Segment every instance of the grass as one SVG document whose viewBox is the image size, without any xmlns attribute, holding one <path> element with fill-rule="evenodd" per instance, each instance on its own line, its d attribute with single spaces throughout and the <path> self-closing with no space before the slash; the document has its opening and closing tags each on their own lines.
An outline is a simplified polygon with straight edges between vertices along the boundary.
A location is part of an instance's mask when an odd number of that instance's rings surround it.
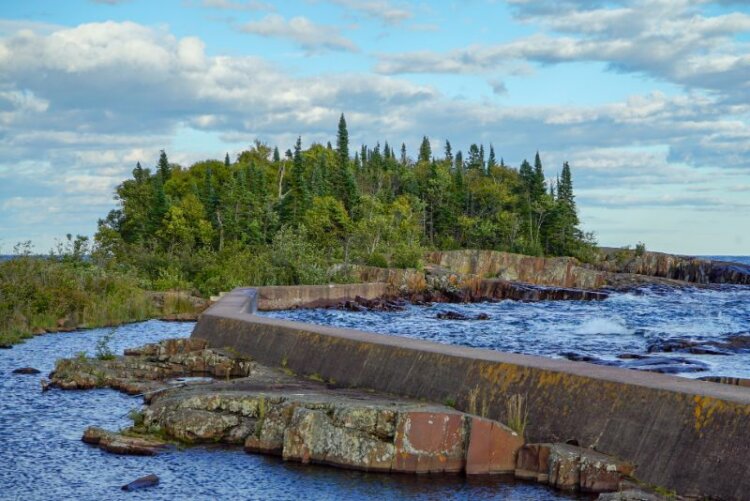
<svg viewBox="0 0 750 501">
<path fill-rule="evenodd" d="M 506 405 L 506 425 L 519 435 L 520 437 L 524 437 L 525 432 L 528 422 L 528 410 L 526 398 L 518 393 L 508 398 Z"/>
<path fill-rule="evenodd" d="M 163 308 L 157 307 L 151 294 L 136 276 L 113 269 L 105 269 L 88 261 L 65 259 L 53 256 L 45 257 L 23 255 L 0 263 L 0 344 L 17 344 L 37 333 L 58 331 L 62 322 L 69 328 L 86 328 L 109 327 L 144 320 L 165 314 L 192 312 L 193 307 L 186 292 L 165 293 Z"/>
</svg>

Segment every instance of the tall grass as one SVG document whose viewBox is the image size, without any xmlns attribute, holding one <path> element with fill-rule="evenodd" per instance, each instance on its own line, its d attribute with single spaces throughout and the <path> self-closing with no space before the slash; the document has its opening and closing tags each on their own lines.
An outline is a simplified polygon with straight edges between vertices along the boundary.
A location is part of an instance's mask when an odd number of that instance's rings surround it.
<svg viewBox="0 0 750 501">
<path fill-rule="evenodd" d="M 60 322 L 67 327 L 100 327 L 147 319 L 158 314 L 151 298 L 134 277 L 114 271 L 106 271 L 90 263 L 79 260 L 63 260 L 52 257 L 38 257 L 25 255 L 0 263 L 0 344 L 14 344 L 36 333 L 58 330 Z"/>
<path fill-rule="evenodd" d="M 506 406 L 506 425 L 511 429 L 517 433 L 520 437 L 524 437 L 525 432 L 528 422 L 528 409 L 525 397 L 519 394 L 514 394 L 507 399 Z"/>
</svg>

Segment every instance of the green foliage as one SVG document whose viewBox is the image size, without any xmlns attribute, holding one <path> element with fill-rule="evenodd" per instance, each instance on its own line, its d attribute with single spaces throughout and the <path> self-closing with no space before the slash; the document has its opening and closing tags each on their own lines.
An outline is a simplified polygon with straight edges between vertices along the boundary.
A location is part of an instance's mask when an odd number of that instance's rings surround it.
<svg viewBox="0 0 750 501">
<path fill-rule="evenodd" d="M 641 242 L 638 242 L 635 247 L 635 257 L 639 257 L 643 256 L 646 252 L 646 247 L 645 243 Z"/>
<path fill-rule="evenodd" d="M 110 330 L 110 332 L 100 337 L 97 341 L 95 349 L 95 355 L 97 359 L 102 360 L 111 360 L 115 359 L 115 355 L 110 346 L 111 341 L 116 331 L 116 327 L 115 329 Z"/>
<path fill-rule="evenodd" d="M 434 157 L 429 138 L 423 136 L 415 163 L 407 155 L 403 142 L 399 154 L 389 143 L 361 146 L 352 159 L 346 118 L 341 114 L 334 147 L 315 143 L 303 150 L 301 137 L 286 153 L 257 141 L 234 161 L 205 160 L 186 168 L 169 163 L 164 151 L 151 169 L 136 165 L 132 178 L 121 183 L 115 194 L 120 206 L 100 221 L 92 256 L 104 268 L 135 276 L 142 286 L 159 290 L 180 289 L 212 294 L 240 285 L 315 284 L 347 279 L 348 264 L 357 263 L 419 268 L 424 250 L 432 248 L 482 248 L 545 255 L 571 255 L 587 261 L 593 257 L 593 238 L 580 230 L 569 165 L 564 163 L 557 183 L 546 181 L 541 159 L 537 152 L 533 165 L 525 160 L 517 170 L 497 161 L 494 147 L 490 144 L 486 161 L 484 144 L 470 144 L 467 160 L 446 141 L 443 159 Z M 81 241 L 78 245 L 84 249 L 89 243 Z"/>
</svg>

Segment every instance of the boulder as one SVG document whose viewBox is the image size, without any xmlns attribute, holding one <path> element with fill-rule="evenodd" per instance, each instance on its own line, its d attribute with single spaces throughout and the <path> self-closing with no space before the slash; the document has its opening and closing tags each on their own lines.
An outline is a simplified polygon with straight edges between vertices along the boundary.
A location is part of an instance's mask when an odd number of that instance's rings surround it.
<svg viewBox="0 0 750 501">
<path fill-rule="evenodd" d="M 121 487 L 122 491 L 133 491 L 146 488 L 151 487 L 158 485 L 160 480 L 158 476 L 154 474 L 151 474 L 146 476 L 139 478 Z"/>
<path fill-rule="evenodd" d="M 98 446 L 101 449 L 114 454 L 146 456 L 151 456 L 156 454 L 166 445 L 164 442 L 149 438 L 150 439 L 125 435 L 108 431 L 97 427 L 89 427 L 83 432 L 82 441 L 89 444 Z"/>
<path fill-rule="evenodd" d="M 30 375 L 35 375 L 41 373 L 39 372 L 42 372 L 37 369 L 30 367 L 21 367 L 23 368 L 18 368 L 12 371 L 13 374 Z"/>
<path fill-rule="evenodd" d="M 547 483 L 549 480 L 549 461 L 551 444 L 527 444 L 518 449 L 515 471 L 515 477 L 526 480 L 534 480 L 541 483 Z"/>
<path fill-rule="evenodd" d="M 396 448 L 396 455 L 392 470 L 398 472 L 429 473 L 452 472 L 456 473 L 464 470 L 465 462 L 467 431 L 464 414 L 456 412 L 430 412 L 410 411 L 399 414 L 397 419 L 394 444 Z"/>
<path fill-rule="evenodd" d="M 523 437 L 499 422 L 479 417 L 473 416 L 470 419 L 470 435 L 466 459 L 466 471 L 467 475 L 484 474 L 513 474 L 516 468 L 517 453 L 524 444 Z"/>
</svg>

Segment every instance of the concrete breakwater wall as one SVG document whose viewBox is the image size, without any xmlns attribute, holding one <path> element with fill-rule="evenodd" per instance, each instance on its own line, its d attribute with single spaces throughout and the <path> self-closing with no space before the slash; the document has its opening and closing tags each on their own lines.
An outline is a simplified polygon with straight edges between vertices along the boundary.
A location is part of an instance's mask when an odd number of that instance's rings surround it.
<svg viewBox="0 0 750 501">
<path fill-rule="evenodd" d="M 750 492 L 750 462 L 746 461 L 750 445 L 750 389 L 596 365 L 438 344 L 424 341 L 254 316 L 258 300 L 255 289 L 235 289 L 203 314 L 192 335 L 207 340 L 210 347 L 230 347 L 269 366 L 284 366 L 301 375 L 316 375 L 341 386 L 367 388 L 435 402 L 454 402 L 457 409 L 504 421 L 508 397 L 518 394 L 525 396 L 528 403 L 527 439 L 531 442 L 576 440 L 583 445 L 637 464 L 635 475 L 642 481 L 674 489 L 684 495 L 717 497 L 721 499 L 747 499 Z"/>
</svg>

